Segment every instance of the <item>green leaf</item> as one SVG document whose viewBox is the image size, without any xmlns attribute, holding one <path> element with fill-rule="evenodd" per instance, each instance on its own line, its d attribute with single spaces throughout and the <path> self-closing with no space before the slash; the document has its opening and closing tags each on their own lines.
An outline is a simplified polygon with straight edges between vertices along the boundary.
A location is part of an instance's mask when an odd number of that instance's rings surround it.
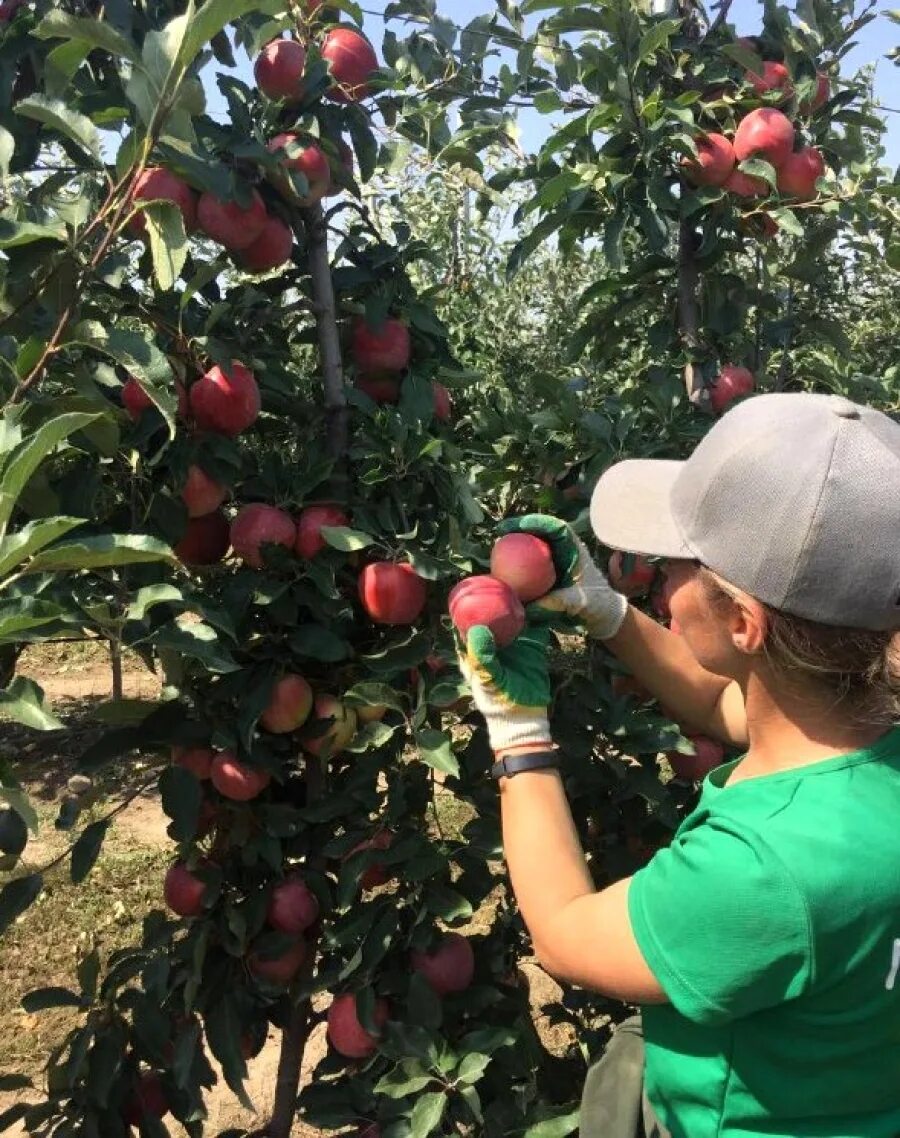
<svg viewBox="0 0 900 1138">
<path fill-rule="evenodd" d="M 394 710 L 403 711 L 403 703 L 394 688 L 386 684 L 371 682 L 365 682 L 355 685 L 343 694 L 343 701 L 347 706 L 356 707 L 372 707 L 385 706 Z"/>
<path fill-rule="evenodd" d="M 578 1126 L 579 1116 L 579 1110 L 547 1120 L 530 1127 L 525 1132 L 524 1138 L 563 1138 L 575 1132 Z"/>
<path fill-rule="evenodd" d="M 71 857 L 71 877 L 73 884 L 80 884 L 88 876 L 98 857 L 109 826 L 109 819 L 102 819 L 86 827 L 73 847 Z"/>
<path fill-rule="evenodd" d="M 233 994 L 225 992 L 213 1004 L 209 1013 L 205 1018 L 206 1036 L 210 1049 L 221 1065 L 228 1085 L 247 1109 L 255 1113 L 255 1109 L 244 1088 L 244 1082 L 247 1072 L 246 1064 L 241 1055 L 240 1044 L 243 1027 Z"/>
<path fill-rule="evenodd" d="M 136 46 L 109 23 L 86 17 L 77 17 L 58 8 L 50 11 L 34 29 L 32 33 L 36 38 L 43 39 L 61 38 L 79 41 L 135 63 L 139 60 L 139 54 Z"/>
<path fill-rule="evenodd" d="M 31 522 L 15 533 L 9 534 L 0 539 L 0 588 L 4 578 L 23 564 L 42 549 L 73 529 L 83 524 L 83 519 L 66 517 L 58 517 Z"/>
<path fill-rule="evenodd" d="M 73 142 L 99 163 L 102 163 L 102 153 L 99 133 L 90 119 L 74 110 L 71 105 L 58 99 L 51 99 L 36 93 L 20 101 L 14 107 L 15 113 L 42 123 Z"/>
<path fill-rule="evenodd" d="M 164 584 L 159 584 L 144 587 L 139 590 L 126 611 L 125 617 L 126 621 L 143 621 L 150 609 L 160 604 L 184 603 L 184 596 L 181 590 L 172 585 Z"/>
<path fill-rule="evenodd" d="M 411 1094 L 415 1094 L 422 1090 L 431 1083 L 435 1081 L 434 1076 L 428 1073 L 409 1073 L 409 1069 L 419 1067 L 417 1063 L 407 1062 L 397 1066 L 380 1080 L 374 1088 L 376 1093 L 391 1098 L 401 1098 Z"/>
<path fill-rule="evenodd" d="M 447 1104 L 447 1095 L 443 1092 L 434 1092 L 422 1096 L 417 1099 L 410 1118 L 410 1138 L 426 1138 L 436 1130 L 440 1124 Z"/>
<path fill-rule="evenodd" d="M 432 729 L 425 729 L 416 733 L 415 740 L 421 760 L 434 769 L 455 776 L 459 776 L 459 764 L 453 752 L 449 737 L 442 732 Z"/>
<path fill-rule="evenodd" d="M 164 562 L 177 566 L 178 560 L 168 545 L 156 539 L 142 535 L 120 534 L 109 534 L 63 543 L 45 550 L 28 563 L 25 569 L 28 573 L 54 571 L 68 571 L 114 567 L 141 563 Z"/>
<path fill-rule="evenodd" d="M 183 215 L 177 205 L 169 202 L 157 201 L 145 206 L 144 211 L 155 277 L 160 291 L 168 291 L 173 288 L 183 269 L 187 257 L 189 246 L 185 232 Z"/>
<path fill-rule="evenodd" d="M 193 12 L 178 55 L 178 61 L 184 66 L 190 64 L 196 55 L 221 31 L 229 24 L 252 12 L 256 13 L 261 11 L 270 15 L 280 10 L 281 5 L 275 0 L 230 0 L 205 0 L 199 11 Z"/>
<path fill-rule="evenodd" d="M 638 49 L 638 57 L 640 62 L 645 62 L 653 58 L 662 46 L 667 46 L 669 41 L 681 26 L 682 21 L 678 19 L 664 19 L 653 25 L 641 38 Z"/>
<path fill-rule="evenodd" d="M 191 772 L 177 765 L 172 765 L 164 770 L 159 781 L 159 785 L 163 809 L 167 816 L 172 819 L 171 834 L 176 842 L 187 842 L 195 837 L 203 794 L 200 782 Z"/>
<path fill-rule="evenodd" d="M 3 464 L 0 479 L 0 538 L 5 534 L 13 510 L 24 488 L 42 461 L 66 438 L 99 418 L 96 414 L 70 413 L 61 415 L 47 421 L 10 453 Z"/>
<path fill-rule="evenodd" d="M 64 724 L 49 711 L 43 691 L 32 679 L 17 675 L 6 689 L 0 689 L 0 716 L 40 731 L 62 730 Z"/>
<path fill-rule="evenodd" d="M 493 1058 L 489 1055 L 478 1053 L 469 1053 L 462 1060 L 455 1074 L 456 1079 L 460 1082 L 470 1084 L 478 1082 Z"/>
<path fill-rule="evenodd" d="M 24 996 L 21 1002 L 23 1009 L 30 1014 L 52 1008 L 65 1007 L 80 1007 L 82 1002 L 80 995 L 63 987 L 55 987 L 51 986 L 31 991 Z"/>
<path fill-rule="evenodd" d="M 199 623 L 183 626 L 169 626 L 161 630 L 156 639 L 157 647 L 173 650 L 177 653 L 200 661 L 209 671 L 223 674 L 240 670 L 232 655 L 222 643 L 215 629 L 206 624 Z"/>
<path fill-rule="evenodd" d="M 0 249 L 12 248 L 44 240 L 50 240 L 63 243 L 67 241 L 67 232 L 65 226 L 61 224 L 41 224 L 25 221 L 19 221 L 8 218 L 0 218 Z"/>
<path fill-rule="evenodd" d="M 35 900 L 43 888 L 43 878 L 41 874 L 33 874 L 17 879 L 11 882 L 0 891 L 0 936 L 4 933 L 9 927 Z"/>
<path fill-rule="evenodd" d="M 323 625 L 313 624 L 298 625 L 291 635 L 291 647 L 299 655 L 324 662 L 334 663 L 347 659 L 352 653 L 352 649 L 348 642 Z"/>
<path fill-rule="evenodd" d="M 341 526 L 323 526 L 320 530 L 321 535 L 327 544 L 337 550 L 344 552 L 352 552 L 363 549 L 375 544 L 375 539 L 364 532 Z"/>
<path fill-rule="evenodd" d="M 19 814 L 33 834 L 37 834 L 39 827 L 39 817 L 28 796 L 20 787 L 8 785 L 0 787 L 0 801 L 4 801 L 15 809 Z"/>
<path fill-rule="evenodd" d="M 8 643 L 32 639 L 40 639 L 39 635 L 32 636 L 36 629 L 45 627 L 65 618 L 67 613 L 60 605 L 52 602 L 38 600 L 32 597 L 25 597 L 6 604 L 0 604 L 0 643 Z"/>
</svg>

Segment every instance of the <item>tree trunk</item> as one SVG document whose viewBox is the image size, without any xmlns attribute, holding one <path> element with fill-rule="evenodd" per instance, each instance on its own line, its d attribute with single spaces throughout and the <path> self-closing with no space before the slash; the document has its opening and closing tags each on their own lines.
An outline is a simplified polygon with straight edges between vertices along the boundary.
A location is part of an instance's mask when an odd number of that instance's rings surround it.
<svg viewBox="0 0 900 1138">
<path fill-rule="evenodd" d="M 122 654 L 121 640 L 114 634 L 109 640 L 109 648 L 112 682 L 112 696 L 114 700 L 122 700 L 124 692 L 123 683 Z"/>
<path fill-rule="evenodd" d="M 346 459 L 349 443 L 347 407 L 344 391 L 342 358 L 327 238 L 327 226 L 320 205 L 304 212 L 308 241 L 313 298 L 317 319 L 324 389 L 329 452 L 336 462 L 332 481 L 337 491 L 346 488 L 348 476 Z M 301 1065 L 312 1022 L 311 1004 L 308 997 L 294 1004 L 287 1027 L 283 1028 L 272 1117 L 267 1130 L 268 1138 L 289 1138 L 295 1116 Z M 318 757 L 306 756 L 307 803 L 311 804 L 322 798 L 325 787 L 324 769 Z M 318 934 L 307 937 L 308 952 L 297 981 L 299 988 L 306 989 L 315 967 L 318 947 Z M 325 858 L 309 859 L 310 868 L 322 872 L 326 870 Z"/>
</svg>

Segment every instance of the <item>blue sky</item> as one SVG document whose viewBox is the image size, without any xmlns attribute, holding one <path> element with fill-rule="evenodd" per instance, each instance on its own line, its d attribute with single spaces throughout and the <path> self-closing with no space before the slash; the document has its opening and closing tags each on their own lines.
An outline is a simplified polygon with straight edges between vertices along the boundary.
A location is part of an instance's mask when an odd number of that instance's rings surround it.
<svg viewBox="0 0 900 1138">
<path fill-rule="evenodd" d="M 844 73 L 851 73 L 865 64 L 876 63 L 876 95 L 883 106 L 900 109 L 900 68 L 884 57 L 885 53 L 900 43 L 900 26 L 880 15 L 858 36 L 858 46 L 844 60 Z M 438 0 L 438 11 L 463 26 L 476 16 L 494 11 L 492 0 Z M 527 151 L 536 150 L 558 116 L 543 116 L 533 112 L 521 112 L 520 123 L 522 147 Z M 728 18 L 742 34 L 751 34 L 761 26 L 762 4 L 755 0 L 734 0 Z M 361 0 L 365 16 L 364 28 L 376 46 L 380 48 L 384 27 L 383 15 L 389 0 Z M 900 113 L 884 113 L 888 126 L 886 163 L 895 169 L 900 164 Z M 220 110 L 221 99 L 216 91 L 210 92 L 210 108 L 215 113 Z M 878 11 L 883 14 L 892 6 L 887 0 L 879 0 Z M 404 24 L 397 22 L 393 25 L 399 35 L 403 35 Z M 248 78 L 249 67 L 244 65 L 238 69 Z"/>
</svg>

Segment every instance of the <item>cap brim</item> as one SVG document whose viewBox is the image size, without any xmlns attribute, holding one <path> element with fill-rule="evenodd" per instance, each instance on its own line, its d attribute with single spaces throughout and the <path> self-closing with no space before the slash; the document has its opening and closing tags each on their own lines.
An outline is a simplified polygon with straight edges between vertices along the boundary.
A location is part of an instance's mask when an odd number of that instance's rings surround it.
<svg viewBox="0 0 900 1138">
<path fill-rule="evenodd" d="M 670 503 L 672 488 L 684 464 L 676 461 L 650 460 L 628 460 L 616 464 L 603 474 L 592 496 L 590 515 L 593 530 L 602 543 L 614 549 L 655 557 L 671 559 L 693 558 L 695 554 L 686 543 L 673 517 Z"/>
</svg>

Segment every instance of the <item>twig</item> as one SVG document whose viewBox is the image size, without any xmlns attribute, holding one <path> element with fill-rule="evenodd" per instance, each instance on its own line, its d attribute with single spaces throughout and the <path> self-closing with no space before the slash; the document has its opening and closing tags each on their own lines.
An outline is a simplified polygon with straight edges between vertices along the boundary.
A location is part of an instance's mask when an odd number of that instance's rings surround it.
<svg viewBox="0 0 900 1138">
<path fill-rule="evenodd" d="M 685 368 L 685 381 L 688 397 L 692 404 L 704 410 L 709 410 L 709 396 L 695 361 L 700 348 L 698 292 L 699 284 L 699 274 L 696 262 L 696 238 L 692 224 L 687 218 L 681 221 L 679 236 L 678 289 L 679 332 L 682 343 L 690 358 Z"/>
</svg>

